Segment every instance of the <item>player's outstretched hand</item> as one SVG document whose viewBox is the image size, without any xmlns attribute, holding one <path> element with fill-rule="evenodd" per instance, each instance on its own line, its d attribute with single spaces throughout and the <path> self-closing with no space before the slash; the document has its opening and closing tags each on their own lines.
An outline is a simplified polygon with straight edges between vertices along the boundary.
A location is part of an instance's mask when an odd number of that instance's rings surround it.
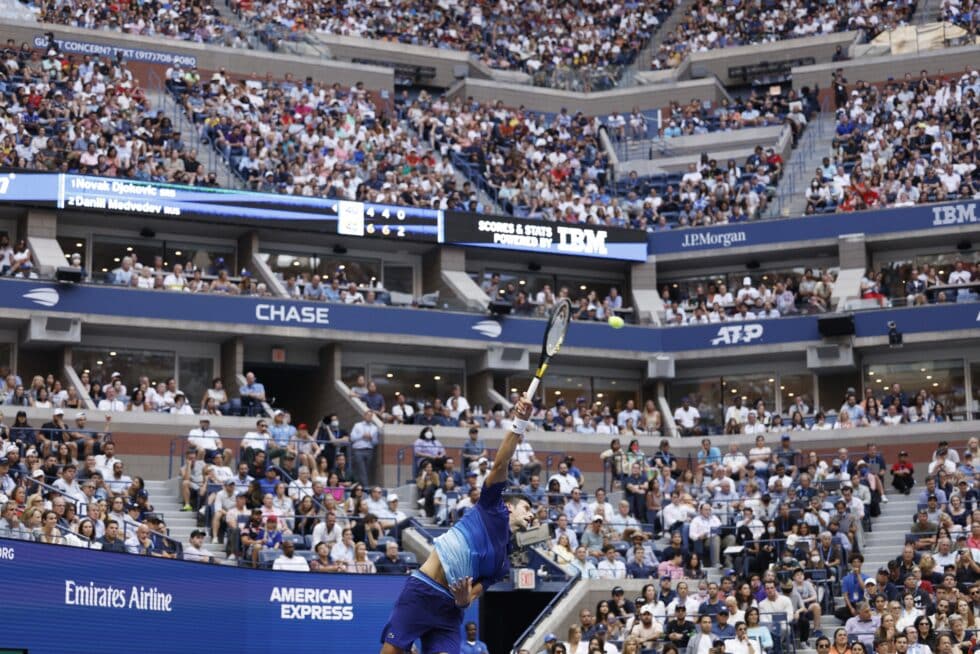
<svg viewBox="0 0 980 654">
<path fill-rule="evenodd" d="M 530 417 L 533 410 L 533 406 L 530 400 L 528 400 L 523 394 L 518 400 L 515 406 L 515 414 L 517 418 L 524 420 L 528 420 Z"/>
<path fill-rule="evenodd" d="M 472 583 L 472 578 L 467 576 L 460 579 L 450 587 L 457 606 L 463 608 L 468 607 L 471 601 Z"/>
</svg>

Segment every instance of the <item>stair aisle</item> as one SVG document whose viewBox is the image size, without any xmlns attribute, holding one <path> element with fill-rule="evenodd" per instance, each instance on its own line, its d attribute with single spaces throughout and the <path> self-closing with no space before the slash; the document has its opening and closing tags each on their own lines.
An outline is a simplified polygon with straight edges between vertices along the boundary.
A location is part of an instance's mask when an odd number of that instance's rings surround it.
<svg viewBox="0 0 980 654">
<path fill-rule="evenodd" d="M 866 574 L 873 577 L 878 568 L 886 566 L 888 561 L 895 558 L 901 554 L 905 535 L 911 526 L 913 515 L 916 509 L 917 489 L 909 496 L 902 495 L 891 489 L 887 495 L 889 502 L 881 504 L 882 514 L 873 520 L 872 531 L 864 534 L 865 542 L 864 554 L 865 562 L 863 569 Z M 843 625 L 833 614 L 823 616 L 821 630 L 826 637 L 832 638 L 835 630 Z M 797 646 L 797 654 L 815 654 L 812 637 L 810 642 Z M 836 605 L 840 606 L 843 600 L 835 597 Z"/>
<path fill-rule="evenodd" d="M 886 565 L 888 561 L 900 555 L 904 544 L 905 535 L 911 527 L 917 505 L 918 487 L 908 497 L 891 489 L 887 496 L 890 502 L 881 504 L 882 514 L 873 520 L 873 531 L 865 534 L 865 546 L 864 553 L 865 559 L 864 570 L 866 574 L 873 575 L 877 569 Z"/>
</svg>

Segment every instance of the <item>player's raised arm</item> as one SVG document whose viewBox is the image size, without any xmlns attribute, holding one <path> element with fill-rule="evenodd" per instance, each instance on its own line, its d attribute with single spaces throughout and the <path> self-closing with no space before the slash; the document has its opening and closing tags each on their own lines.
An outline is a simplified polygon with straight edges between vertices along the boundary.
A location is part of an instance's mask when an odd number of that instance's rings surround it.
<svg viewBox="0 0 980 654">
<path fill-rule="evenodd" d="M 513 456 L 520 439 L 529 425 L 529 419 L 533 407 L 530 401 L 522 396 L 515 406 L 515 418 L 510 429 L 505 436 L 495 456 L 493 467 L 485 482 L 485 486 L 488 486 L 506 481 L 509 467 L 509 462 Z"/>
</svg>

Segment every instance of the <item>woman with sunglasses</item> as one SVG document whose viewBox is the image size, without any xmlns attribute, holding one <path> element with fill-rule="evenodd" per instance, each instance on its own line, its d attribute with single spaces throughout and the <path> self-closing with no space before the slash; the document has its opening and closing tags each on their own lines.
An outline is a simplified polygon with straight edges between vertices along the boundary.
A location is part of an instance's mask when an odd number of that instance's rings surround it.
<svg viewBox="0 0 980 654">
<path fill-rule="evenodd" d="M 915 620 L 915 627 L 917 631 L 918 641 L 921 645 L 929 648 L 930 650 L 935 651 L 937 644 L 937 635 L 929 618 L 925 616 L 921 616 Z"/>
</svg>

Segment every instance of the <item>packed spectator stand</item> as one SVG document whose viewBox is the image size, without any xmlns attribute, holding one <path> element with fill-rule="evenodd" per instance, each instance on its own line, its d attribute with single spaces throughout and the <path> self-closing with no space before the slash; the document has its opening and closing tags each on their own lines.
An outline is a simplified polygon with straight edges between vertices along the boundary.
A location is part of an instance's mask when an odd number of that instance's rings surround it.
<svg viewBox="0 0 980 654">
<path fill-rule="evenodd" d="M 142 36 L 164 37 L 236 48 L 250 48 L 246 35 L 226 22 L 210 1 L 181 1 L 173 3 L 106 3 L 71 0 L 26 0 L 25 4 L 37 15 L 37 19 L 42 22 L 96 30 L 106 30 Z"/>
<path fill-rule="evenodd" d="M 834 277 L 831 271 L 815 271 L 807 267 L 799 278 L 795 275 L 775 276 L 764 275 L 754 283 L 751 275 L 743 277 L 740 285 L 731 292 L 723 279 L 710 280 L 681 288 L 678 284 L 662 285 L 661 296 L 665 309 L 663 325 L 692 325 L 774 318 L 825 312 L 833 309 L 833 291 Z"/>
<path fill-rule="evenodd" d="M 139 80 L 124 63 L 108 58 L 67 55 L 54 50 L 34 50 L 25 45 L 18 50 L 9 40 L 3 54 L 4 64 L 0 72 L 3 93 L 0 97 L 0 128 L 4 134 L 0 154 L 0 165 L 7 168 L 53 172 L 69 172 L 147 181 L 217 186 L 214 173 L 207 171 L 166 115 L 151 109 Z"/>
<path fill-rule="evenodd" d="M 837 123 L 832 155 L 824 158 L 806 191 L 807 214 L 855 211 L 881 207 L 908 207 L 926 203 L 978 197 L 980 193 L 980 174 L 976 128 L 977 113 L 980 108 L 980 76 L 975 67 L 939 78 L 931 77 L 924 70 L 918 78 L 908 75 L 901 81 L 890 81 L 880 88 L 859 81 L 851 91 L 836 94 Z"/>
<path fill-rule="evenodd" d="M 980 455 L 975 438 L 961 454 L 941 443 L 905 540 L 872 588 L 861 568 L 863 553 L 888 494 L 919 493 L 909 458 L 887 463 L 873 444 L 859 455 L 840 448 L 829 454 L 797 450 L 792 441 L 804 424 L 779 425 L 778 416 L 733 404 L 732 419 L 757 437 L 756 447 L 746 453 L 733 443 L 724 454 L 708 440 L 685 462 L 672 453 L 668 442 L 645 454 L 635 438 L 625 449 L 619 439 L 664 433 L 663 420 L 651 400 L 640 410 L 630 402 L 621 408 L 582 400 L 570 412 L 561 401 L 550 409 L 538 403 L 531 419 L 541 428 L 607 435 L 613 443 L 602 455 L 608 474 L 606 487 L 587 489 L 573 459 L 562 459 L 554 470 L 544 470 L 533 449 L 533 430 L 515 453 L 510 484 L 534 500 L 540 522 L 550 524 L 553 540 L 540 550 L 569 573 L 588 579 L 651 579 L 635 603 L 617 590 L 593 612 L 581 610 L 579 627 L 568 631 L 572 643 L 594 639 L 627 652 L 636 637 L 644 650 L 667 651 L 699 636 L 702 625 L 689 617 L 708 616 L 703 633 L 713 641 L 739 640 L 743 620 L 758 652 L 785 652 L 831 636 L 825 625 L 840 620 L 843 646 L 861 640 L 883 653 L 903 630 L 877 629 L 891 618 L 918 628 L 918 614 L 936 607 L 937 621 L 923 638 L 964 637 L 956 621 L 970 622 L 955 603 L 975 586 L 980 570 L 968 552 L 972 546 L 972 458 Z M 507 426 L 507 413 L 499 407 L 477 421 L 466 418 L 471 404 L 455 389 L 449 398 L 415 406 L 398 396 L 389 407 L 372 382 L 355 381 L 351 393 L 388 423 L 417 424 L 421 430 L 413 450 L 417 507 L 399 508 L 404 494 L 376 485 L 350 462 L 365 431 L 382 436 L 370 413 L 346 431 L 333 415 L 312 430 L 304 423 L 293 429 L 285 412 L 261 415 L 237 452 L 210 427 L 209 413 L 219 410 L 205 398 L 200 427 L 192 431 L 179 475 L 184 510 L 201 518 L 186 544 L 167 537 L 166 517 L 153 508 L 143 479 L 126 477 L 107 429 L 79 442 L 77 459 L 68 448 L 24 443 L 25 434 L 55 434 L 61 410 L 54 407 L 52 424 L 34 430 L 16 422 L 4 429 L 0 479 L 4 494 L 0 530 L 3 536 L 167 558 L 218 562 L 205 541 L 224 542 L 230 562 L 283 570 L 405 573 L 418 561 L 398 546 L 405 528 L 451 524 L 477 496 L 481 476 L 488 474 L 488 450 L 479 429 Z M 902 422 L 943 421 L 940 405 L 921 392 L 909 397 L 899 386 L 880 398 L 869 392 L 861 402 L 851 393 L 836 414 L 858 426 L 875 425 L 876 407 L 886 405 L 903 418 L 882 423 L 899 429 Z M 4 405 L 46 407 L 49 389 L 62 399 L 55 378 L 33 378 L 28 392 L 12 373 L 13 393 L 4 393 Z M 471 424 L 471 440 L 454 457 L 437 439 L 441 427 Z M 117 377 L 105 386 L 89 385 L 111 415 L 116 400 L 109 389 L 126 386 Z M 243 410 L 218 390 L 217 396 L 231 413 Z M 178 390 L 169 411 L 181 410 Z M 811 429 L 826 429 L 819 413 Z M 874 630 L 862 631 L 868 618 L 875 622 Z M 262 385 L 249 377 L 253 391 Z"/>
<path fill-rule="evenodd" d="M 673 8 L 671 0 L 606 3 L 594 2 L 565 3 L 548 0 L 521 5 L 505 3 L 489 8 L 475 2 L 461 2 L 450 7 L 430 1 L 404 6 L 373 1 L 363 2 L 353 8 L 341 2 L 314 0 L 298 3 L 274 1 L 256 2 L 247 0 L 234 3 L 237 14 L 258 33 L 271 26 L 276 32 L 295 33 L 312 32 L 455 50 L 467 52 L 491 68 L 520 71 L 529 74 L 536 85 L 561 87 L 581 91 L 600 91 L 615 87 L 625 69 L 634 63 L 640 51 Z"/>
<path fill-rule="evenodd" d="M 789 39 L 841 32 L 850 30 L 861 31 L 870 39 L 882 32 L 907 23 L 916 9 L 916 1 L 888 2 L 880 1 L 857 4 L 836 0 L 824 3 L 794 2 L 784 4 L 766 3 L 733 4 L 714 0 L 698 0 L 690 6 L 684 20 L 669 34 L 664 36 L 652 63 L 654 69 L 676 68 L 689 54 L 722 48 L 775 42 Z"/>
</svg>

